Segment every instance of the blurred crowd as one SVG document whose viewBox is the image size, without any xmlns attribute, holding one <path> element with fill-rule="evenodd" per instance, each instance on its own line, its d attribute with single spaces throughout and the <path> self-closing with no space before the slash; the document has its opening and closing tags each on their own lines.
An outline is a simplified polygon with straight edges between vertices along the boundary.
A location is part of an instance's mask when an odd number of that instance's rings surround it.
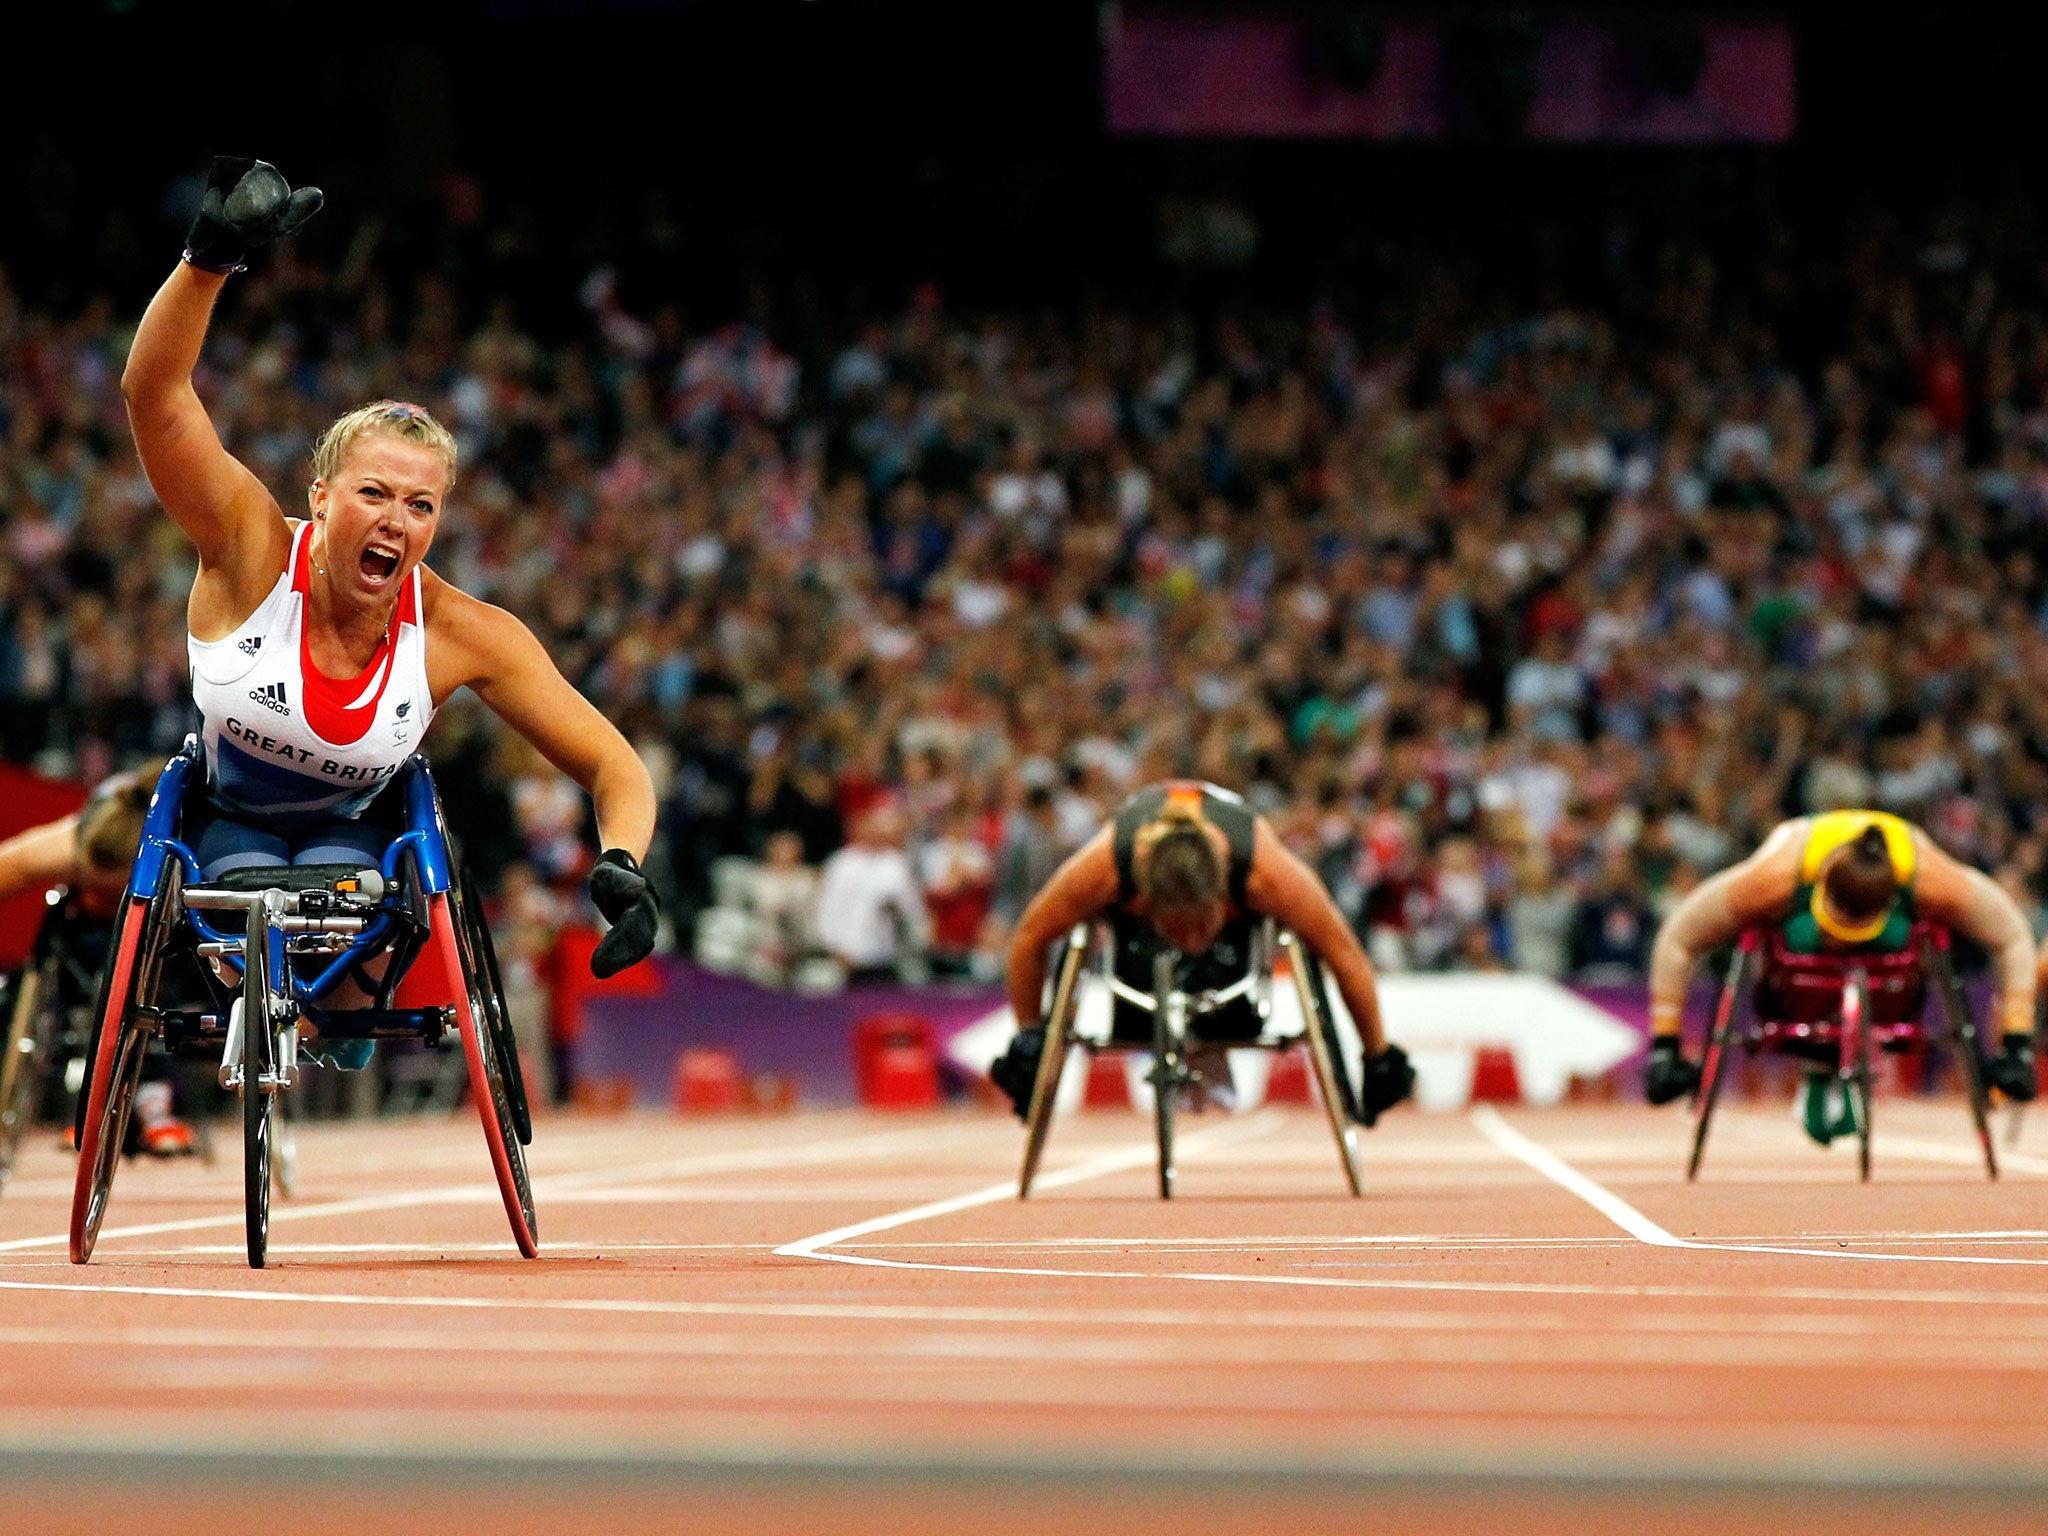
<svg viewBox="0 0 2048 1536">
<path fill-rule="evenodd" d="M 1767 229 L 1737 255 L 1616 229 L 1578 293 L 1522 303 L 1450 263 L 1395 263 L 1370 304 L 1078 306 L 1051 312 L 962 312 L 926 288 L 901 305 L 804 324 L 687 324 L 680 303 L 627 299 L 610 271 L 589 273 L 559 335 L 534 335 L 509 297 L 433 274 L 390 284 L 365 242 L 325 264 L 286 250 L 234 284 L 198 381 L 220 435 L 292 511 L 302 506 L 312 439 L 343 408 L 383 395 L 420 401 L 457 432 L 464 464 L 429 563 L 455 583 L 517 612 L 649 760 L 664 799 L 656 869 L 683 941 L 713 901 L 716 861 L 741 858 L 792 959 L 825 954 L 856 976 L 919 966 L 989 977 L 1021 904 L 1133 788 L 1164 775 L 1198 775 L 1242 790 L 1322 875 L 1385 969 L 1520 968 L 1597 980 L 1641 975 L 1660 913 L 1790 814 L 1849 803 L 1896 809 L 2013 891 L 2039 928 L 2048 824 L 2048 666 L 2048 247 L 1982 211 L 1918 228 L 1872 216 L 1818 246 Z M 182 610 L 193 558 L 154 502 L 129 444 L 117 382 L 142 291 L 40 312 L 0 283 L 0 754 L 83 778 L 176 746 L 189 724 Z M 449 710 L 433 746 L 480 861 L 539 929 L 571 912 L 591 850 L 581 795 L 467 705 Z"/>
</svg>

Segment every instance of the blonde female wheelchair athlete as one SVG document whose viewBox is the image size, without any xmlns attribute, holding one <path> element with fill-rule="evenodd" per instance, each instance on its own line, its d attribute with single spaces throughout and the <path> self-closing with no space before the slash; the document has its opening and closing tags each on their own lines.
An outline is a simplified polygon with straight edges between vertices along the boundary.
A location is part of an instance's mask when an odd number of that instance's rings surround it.
<svg viewBox="0 0 2048 1536">
<path fill-rule="evenodd" d="M 1330 974 L 1357 1027 L 1363 1048 L 1364 1078 L 1349 1109 L 1365 1125 L 1413 1091 L 1413 1073 L 1404 1051 L 1384 1040 L 1373 967 L 1319 880 L 1235 794 L 1205 783 L 1172 782 L 1143 789 L 1092 839 L 1065 863 L 1022 913 L 1009 952 L 1008 989 L 1020 1033 L 990 1071 L 1023 1116 L 1028 1118 L 1048 1021 L 1042 1018 L 1048 948 L 1078 925 L 1106 917 L 1114 934 L 1116 975 L 1140 989 L 1154 989 L 1158 953 L 1171 950 L 1174 986 L 1189 993 L 1222 991 L 1243 979 L 1259 922 L 1267 917 L 1292 932 Z M 1222 1009 L 1190 1021 L 1201 1043 L 1218 1046 L 1257 1035 L 1259 1026 L 1248 1005 L 1243 1010 Z"/>
</svg>

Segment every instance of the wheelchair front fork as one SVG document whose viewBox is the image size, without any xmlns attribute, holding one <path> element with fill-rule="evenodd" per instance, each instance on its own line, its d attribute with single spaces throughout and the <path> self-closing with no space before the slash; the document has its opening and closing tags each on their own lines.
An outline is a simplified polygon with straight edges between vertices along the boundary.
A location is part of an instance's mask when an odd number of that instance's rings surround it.
<svg viewBox="0 0 2048 1536">
<path fill-rule="evenodd" d="M 1149 1076 L 1154 1090 L 1154 1107 L 1158 1154 L 1159 1193 L 1163 1199 L 1172 1199 L 1175 1187 L 1174 1117 L 1181 1088 L 1198 1080 L 1186 1063 L 1186 1025 L 1189 1002 L 1174 984 L 1178 951 L 1163 947 L 1154 959 L 1154 1062 Z"/>
<path fill-rule="evenodd" d="M 274 919 L 282 916 L 286 898 L 282 892 L 268 892 L 259 907 L 252 907 L 246 939 L 218 947 L 222 954 L 241 959 L 246 975 L 255 954 L 268 1016 L 265 1025 L 272 1031 L 275 1047 L 268 1055 L 275 1069 L 262 1073 L 254 1091 L 272 1094 L 298 1085 L 298 1011 L 290 996 L 288 964 Z M 245 1015 L 247 994 L 235 998 L 230 1009 L 218 1079 L 223 1089 L 239 1092 L 244 1088 L 244 1031 L 250 1026 Z"/>
</svg>

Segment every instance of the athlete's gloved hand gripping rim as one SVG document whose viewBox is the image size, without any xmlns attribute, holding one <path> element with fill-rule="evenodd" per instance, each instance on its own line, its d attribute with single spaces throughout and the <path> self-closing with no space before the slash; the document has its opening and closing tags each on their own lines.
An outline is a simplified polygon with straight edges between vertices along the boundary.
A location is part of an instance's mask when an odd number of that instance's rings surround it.
<svg viewBox="0 0 2048 1536">
<path fill-rule="evenodd" d="M 1374 1126 L 1380 1114 L 1410 1097 L 1414 1086 L 1414 1070 L 1404 1050 L 1390 1042 L 1378 1054 L 1364 1061 L 1362 1100 L 1356 1119 L 1366 1127 Z M 1045 1027 L 1039 1024 L 1023 1027 L 989 1069 L 990 1078 L 1009 1098 L 1020 1118 L 1027 1118 L 1045 1043 Z"/>
<path fill-rule="evenodd" d="M 1676 1035 L 1660 1034 L 1653 1039 L 1644 1079 L 1646 1098 L 1651 1105 L 1662 1105 L 1695 1092 L 1701 1083 L 1701 1067 L 1684 1055 L 1681 1039 Z"/>
<path fill-rule="evenodd" d="M 294 191 L 273 165 L 247 157 L 215 155 L 201 206 L 188 232 L 184 260 L 196 268 L 221 275 L 243 270 L 254 250 L 295 232 L 321 208 L 324 198 L 319 188 L 307 187 Z"/>
<path fill-rule="evenodd" d="M 659 907 L 652 889 L 631 853 L 615 848 L 603 852 L 589 878 L 590 899 L 612 926 L 593 951 L 590 963 L 593 975 L 604 980 L 645 958 L 653 950 L 659 919 Z"/>
<path fill-rule="evenodd" d="M 1019 1118 L 1027 1120 L 1045 1043 L 1045 1025 L 1035 1024 L 1022 1027 L 1003 1052 L 989 1067 L 989 1076 L 1010 1100 Z"/>
<path fill-rule="evenodd" d="M 1405 1051 L 1398 1045 L 1388 1041 L 1379 1053 L 1363 1061 L 1359 1123 L 1369 1128 L 1375 1125 L 1380 1114 L 1409 1098 L 1413 1092 L 1415 1077 L 1412 1065 Z"/>
<path fill-rule="evenodd" d="M 2001 1091 L 2007 1098 L 2020 1103 L 2030 1102 L 2037 1096 L 2038 1084 L 2034 1039 L 2031 1032 L 2007 1031 L 2002 1040 L 2003 1052 L 1989 1063 L 1989 1075 L 1992 1085 Z"/>
</svg>

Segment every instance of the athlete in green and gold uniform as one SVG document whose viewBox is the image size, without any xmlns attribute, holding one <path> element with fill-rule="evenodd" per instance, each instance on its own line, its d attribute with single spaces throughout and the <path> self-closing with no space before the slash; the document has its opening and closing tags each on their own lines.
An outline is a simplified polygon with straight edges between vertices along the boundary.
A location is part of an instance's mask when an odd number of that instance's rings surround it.
<svg viewBox="0 0 2048 1536">
<path fill-rule="evenodd" d="M 1985 949 L 1992 956 L 2003 1052 L 1989 1063 L 1989 1081 L 2013 1099 L 2034 1097 L 2035 950 L 2025 921 L 2013 900 L 1984 874 L 1948 856 L 1920 829 L 1893 814 L 1869 810 L 1841 810 L 1781 823 L 1751 857 L 1703 882 L 1673 911 L 1660 930 L 1653 954 L 1651 979 L 1653 1042 L 1645 1088 L 1652 1103 L 1663 1103 L 1693 1091 L 1700 1068 L 1683 1054 L 1680 1026 L 1684 997 L 1696 960 L 1753 927 L 1778 927 L 1793 953 L 1895 953 L 1905 948 L 1915 920 L 1938 922 Z M 1808 1129 L 1821 1141 L 1846 1129 L 1809 1101 Z"/>
</svg>

